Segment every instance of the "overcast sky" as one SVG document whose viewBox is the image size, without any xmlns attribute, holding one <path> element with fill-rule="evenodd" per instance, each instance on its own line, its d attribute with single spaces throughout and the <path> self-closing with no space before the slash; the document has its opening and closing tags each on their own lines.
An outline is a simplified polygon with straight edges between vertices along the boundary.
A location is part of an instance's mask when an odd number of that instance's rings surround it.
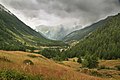
<svg viewBox="0 0 120 80">
<path fill-rule="evenodd" d="M 18 17 L 20 19 L 28 25 L 32 27 L 33 28 L 35 28 L 35 26 L 42 25 L 57 26 L 55 25 L 66 24 L 64 25 L 78 23 L 82 25 L 83 26 L 87 25 L 99 20 L 108 16 L 109 15 L 118 14 L 116 13 L 120 12 L 120 0 L 0 0 L 1 5 L 2 4 Z"/>
</svg>

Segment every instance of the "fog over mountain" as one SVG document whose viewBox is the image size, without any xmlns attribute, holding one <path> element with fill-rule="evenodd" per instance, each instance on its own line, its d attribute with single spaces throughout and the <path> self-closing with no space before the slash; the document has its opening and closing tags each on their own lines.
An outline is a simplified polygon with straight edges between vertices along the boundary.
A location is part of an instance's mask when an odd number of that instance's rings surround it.
<svg viewBox="0 0 120 80">
<path fill-rule="evenodd" d="M 0 0 L 0 3 L 6 7 L 20 19 L 28 25 L 34 29 L 36 28 L 35 26 L 43 25 L 50 26 L 54 26 L 58 27 L 58 25 L 68 25 L 76 23 L 78 23 L 84 27 L 93 23 L 99 20 L 107 17 L 107 16 L 116 14 L 120 12 L 120 0 Z M 64 26 L 64 28 L 71 29 L 73 28 L 70 28 L 75 26 L 73 25 L 69 26 Z M 61 28 L 57 28 L 55 29 L 59 29 Z"/>
<path fill-rule="evenodd" d="M 67 35 L 72 32 L 76 30 L 78 30 L 82 28 L 82 26 L 78 24 L 76 24 L 72 25 L 70 27 L 70 24 L 68 29 L 67 27 L 69 26 L 65 25 L 67 26 L 63 25 L 53 26 L 49 26 L 41 25 L 36 27 L 36 31 L 40 32 L 41 33 L 46 37 L 50 39 L 57 40 L 61 40 Z"/>
</svg>

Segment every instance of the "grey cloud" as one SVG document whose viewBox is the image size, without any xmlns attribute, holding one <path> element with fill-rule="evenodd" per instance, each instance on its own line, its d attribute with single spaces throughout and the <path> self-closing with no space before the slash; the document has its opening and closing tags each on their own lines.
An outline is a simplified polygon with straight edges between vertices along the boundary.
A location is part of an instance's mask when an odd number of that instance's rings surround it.
<svg viewBox="0 0 120 80">
<path fill-rule="evenodd" d="M 36 6 L 38 4 L 34 2 L 36 1 L 34 0 L 28 0 L 30 1 L 26 0 L 1 0 L 3 4 L 4 3 L 6 5 L 7 5 L 15 9 L 20 10 L 38 10 L 40 8 Z"/>
<path fill-rule="evenodd" d="M 8 5 L 13 8 L 17 10 L 21 10 L 21 11 L 25 16 L 33 18 L 38 16 L 39 10 L 43 10 L 49 14 L 53 14 L 59 17 L 64 18 L 81 18 L 79 19 L 87 22 L 89 22 L 87 23 L 92 22 L 98 20 L 103 17 L 107 16 L 116 12 L 120 12 L 120 0 L 1 0 L 4 4 Z"/>
<path fill-rule="evenodd" d="M 34 10 L 30 10 L 32 11 L 27 10 L 23 10 L 20 12 L 24 15 L 23 16 L 31 18 L 38 18 L 39 12 L 40 11 Z"/>
<path fill-rule="evenodd" d="M 84 19 L 89 19 L 89 21 L 94 21 L 98 19 L 103 15 L 107 15 L 115 11 L 120 8 L 120 5 L 118 0 L 51 0 L 53 1 L 49 0 L 45 0 L 47 1 L 43 3 L 45 3 L 43 8 L 41 5 L 41 9 L 43 9 L 47 12 L 51 14 L 54 14 L 61 17 L 73 17 L 78 18 L 82 16 L 84 16 Z M 41 1 L 42 0 L 36 0 L 40 3 L 38 4 L 42 4 Z"/>
</svg>

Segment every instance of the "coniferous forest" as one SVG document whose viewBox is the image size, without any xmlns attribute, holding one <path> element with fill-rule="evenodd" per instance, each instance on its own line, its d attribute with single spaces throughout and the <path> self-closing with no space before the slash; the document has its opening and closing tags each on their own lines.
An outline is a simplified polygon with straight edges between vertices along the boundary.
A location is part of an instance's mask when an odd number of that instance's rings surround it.
<svg viewBox="0 0 120 80">
<path fill-rule="evenodd" d="M 68 57 L 83 56 L 89 54 L 94 55 L 92 54 L 96 54 L 100 59 L 116 59 L 120 58 L 120 34 L 119 36 L 120 32 L 120 14 L 119 14 L 115 16 L 111 16 L 104 20 L 105 21 L 107 22 L 104 25 L 92 32 L 87 36 L 83 39 L 79 41 L 79 43 L 73 47 L 69 49 L 65 52 Z"/>
</svg>

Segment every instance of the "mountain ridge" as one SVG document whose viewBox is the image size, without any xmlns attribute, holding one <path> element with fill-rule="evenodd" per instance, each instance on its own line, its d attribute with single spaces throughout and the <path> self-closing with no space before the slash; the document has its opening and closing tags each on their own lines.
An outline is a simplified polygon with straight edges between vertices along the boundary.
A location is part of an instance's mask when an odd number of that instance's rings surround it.
<svg viewBox="0 0 120 80">
<path fill-rule="evenodd" d="M 66 53 L 69 52 L 69 53 L 65 55 L 68 55 L 70 57 L 79 56 L 83 56 L 89 54 L 95 54 L 101 59 L 116 59 L 120 58 L 120 52 L 119 54 L 120 50 L 119 51 L 120 43 L 120 34 L 119 36 L 120 30 L 120 13 L 116 14 L 118 15 L 112 16 L 111 16 L 107 18 L 103 21 L 105 21 L 105 24 L 100 27 L 92 32 L 92 33 L 83 39 L 79 41 L 79 43 L 74 46 L 66 51 Z"/>
<path fill-rule="evenodd" d="M 110 17 L 112 16 L 108 16 L 107 18 L 101 20 L 94 23 L 89 26 L 83 28 L 79 30 L 74 31 L 65 36 L 63 39 L 64 42 L 77 41 L 81 40 L 82 39 L 86 36 L 87 36 L 92 32 L 98 28 L 104 25 L 106 22 L 105 20 L 109 18 Z"/>
<path fill-rule="evenodd" d="M 48 46 L 55 46 L 64 45 L 64 43 L 59 41 L 55 41 L 47 39 L 44 37 L 39 33 L 35 31 L 31 28 L 25 24 L 20 20 L 13 14 L 11 15 L 10 11 L 8 10 L 3 6 L 1 6 L 0 9 L 0 45 L 1 43 L 0 49 L 7 49 L 9 48 L 11 50 L 17 49 L 16 50 L 25 48 L 26 46 L 33 47 Z"/>
</svg>

